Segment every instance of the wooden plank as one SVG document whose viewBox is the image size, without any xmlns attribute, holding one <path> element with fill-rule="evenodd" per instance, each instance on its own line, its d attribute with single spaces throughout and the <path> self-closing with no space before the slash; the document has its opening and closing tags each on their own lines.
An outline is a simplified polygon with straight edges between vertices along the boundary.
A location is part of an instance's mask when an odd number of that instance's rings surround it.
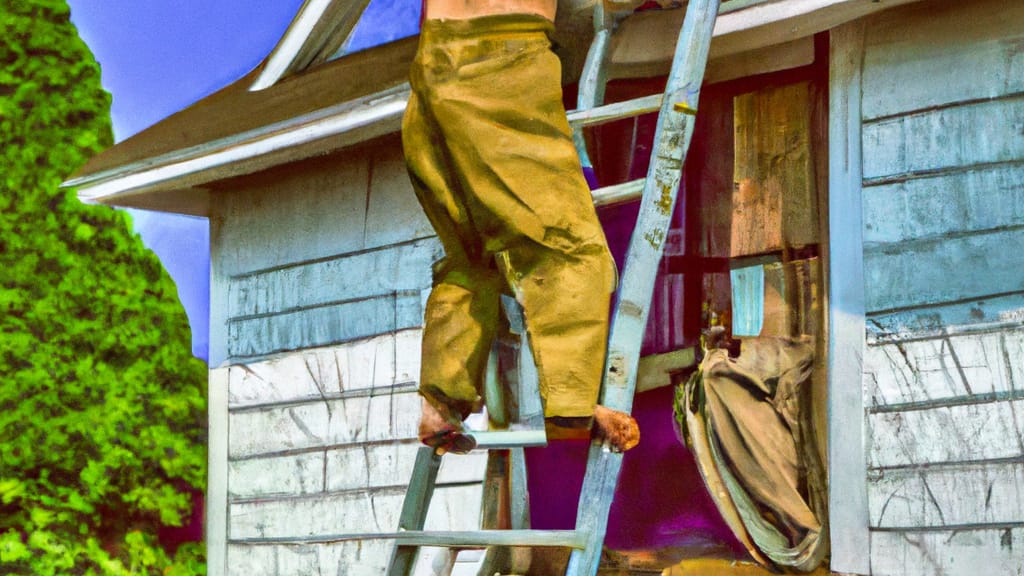
<svg viewBox="0 0 1024 576">
<path fill-rule="evenodd" d="M 1017 292 L 1023 288 L 1020 271 L 1024 268 L 1024 251 L 1007 248 L 1024 245 L 1024 227 L 1009 230 L 894 245 L 866 250 L 864 255 L 866 306 L 867 311 L 893 311 L 902 308 L 976 299 Z"/>
<path fill-rule="evenodd" d="M 443 250 L 436 236 L 412 242 L 349 255 L 345 254 L 328 259 L 311 262 L 298 262 L 285 267 L 256 272 L 231 279 L 229 286 L 229 318 L 278 313 L 345 300 L 352 300 L 378 296 L 396 291 L 419 290 L 431 287 L 431 265 L 443 256 Z"/>
<path fill-rule="evenodd" d="M 228 352 L 237 362 L 242 359 L 268 355 L 274 353 L 330 345 L 422 326 L 423 318 L 423 293 L 412 291 L 294 311 L 289 313 L 240 319 L 228 322 Z"/>
<path fill-rule="evenodd" d="M 242 545 L 232 544 L 227 547 L 227 566 L 224 572 L 209 572 L 210 576 L 218 576 L 222 574 L 229 576 L 280 576 L 278 569 L 278 555 L 280 547 Z"/>
<path fill-rule="evenodd" d="M 229 447 L 229 420 L 227 391 L 228 385 L 228 374 L 226 368 L 217 368 L 209 370 L 208 381 L 208 486 L 205 502 L 205 533 L 207 553 L 207 568 L 211 576 L 223 575 L 227 573 L 228 557 L 228 496 L 229 474 L 228 469 Z"/>
<path fill-rule="evenodd" d="M 947 108 L 943 108 L 866 124 L 863 129 L 864 161 L 864 177 L 866 181 L 903 177 L 910 174 L 995 163 L 1024 160 L 1024 140 L 1017 131 L 1007 128 L 1024 124 L 1024 95 L 1011 98 L 971 103 Z"/>
<path fill-rule="evenodd" d="M 867 420 L 869 431 L 868 453 L 870 466 L 874 468 L 882 467 L 975 461 L 1019 457 L 1024 450 L 1024 400 L 1012 400 L 894 412 L 869 413 Z"/>
<path fill-rule="evenodd" d="M 975 327 L 984 330 L 987 325 L 994 323 L 1007 324 L 1014 323 L 1019 327 L 1024 319 L 1024 290 L 1017 293 L 986 298 L 918 308 L 871 315 L 869 321 L 869 340 L 897 340 L 931 338 L 949 333 L 951 326 L 961 331 L 967 331 Z"/>
<path fill-rule="evenodd" d="M 422 330 L 412 329 L 329 347 L 308 349 L 273 357 L 266 360 L 234 365 L 229 368 L 229 405 L 234 408 L 320 399 L 416 382 L 419 376 Z"/>
<path fill-rule="evenodd" d="M 865 396 L 871 407 L 959 398 L 977 394 L 1003 394 L 1017 391 L 1024 383 L 1024 331 L 971 334 L 868 346 L 864 359 L 865 381 Z"/>
<path fill-rule="evenodd" d="M 343 574 L 347 576 L 378 576 L 385 572 L 387 559 L 392 543 L 376 539 L 375 541 L 279 546 L 232 544 L 229 549 L 231 561 L 229 576 L 306 576 L 314 574 Z"/>
<path fill-rule="evenodd" d="M 410 390 L 405 392 L 367 397 L 353 397 L 234 413 L 230 414 L 230 458 L 237 459 L 322 447 L 357 443 L 416 438 L 421 402 L 417 392 Z"/>
<path fill-rule="evenodd" d="M 230 537 L 232 541 L 257 541 L 261 539 L 286 539 L 293 540 L 310 539 L 337 534 L 390 533 L 396 530 L 405 492 L 399 489 L 372 489 L 362 491 L 280 500 L 263 500 L 230 504 Z M 426 521 L 426 530 L 477 530 L 480 512 L 480 485 L 440 486 L 435 490 Z"/>
<path fill-rule="evenodd" d="M 828 414 L 829 519 L 831 544 L 831 567 L 834 571 L 867 574 L 870 570 L 869 557 L 864 553 L 870 546 L 865 468 L 865 448 L 862 382 L 862 365 L 865 335 L 861 182 L 861 69 L 863 49 L 864 25 L 861 21 L 838 28 L 830 34 L 829 135 L 829 260 L 843 264 L 829 267 L 828 322 L 829 344 L 828 355 Z"/>
<path fill-rule="evenodd" d="M 971 530 L 951 530 L 923 532 L 874 532 L 871 541 L 871 573 L 875 576 L 974 576 L 980 573 L 1007 576 L 1024 576 L 1024 564 L 1019 543 L 1024 539 L 1024 528 L 1015 527 Z"/>
<path fill-rule="evenodd" d="M 869 476 L 869 498 L 871 523 L 872 527 L 899 528 L 916 528 L 952 525 L 1001 524 L 1019 522 L 1024 518 L 1024 501 L 1019 496 L 1024 487 L 1024 462 L 956 466 L 918 470 L 890 470 Z"/>
<path fill-rule="evenodd" d="M 228 331 L 227 322 L 229 277 L 224 273 L 222 257 L 225 253 L 223 244 L 224 240 L 224 195 L 214 195 L 211 201 L 210 236 L 210 297 L 208 346 L 208 362 L 210 367 L 220 367 L 228 361 Z"/>
<path fill-rule="evenodd" d="M 817 214 L 815 181 L 810 144 L 810 85 L 806 82 L 768 88 L 734 97 L 735 158 L 731 247 L 732 257 L 760 254 L 817 243 Z"/>
<path fill-rule="evenodd" d="M 866 38 L 863 114 L 869 119 L 968 100 L 983 99 L 1024 90 L 1024 5 L 1015 0 L 978 0 L 970 2 L 945 1 L 920 3 L 885 13 L 873 19 Z"/>
<path fill-rule="evenodd" d="M 300 170 L 286 167 L 232 182 L 231 186 L 214 194 L 216 207 L 215 218 L 219 219 L 218 238 L 211 238 L 215 264 L 223 275 L 230 276 L 301 262 L 326 258 L 363 249 L 363 231 L 366 212 L 366 193 L 368 178 L 368 160 L 364 154 L 356 155 L 333 155 L 305 162 Z"/>
<path fill-rule="evenodd" d="M 376 149 L 372 158 L 364 237 L 364 247 L 369 248 L 381 247 L 435 235 L 433 229 L 423 212 L 413 191 L 401 148 L 397 144 L 393 147 L 383 147 Z M 435 260 L 440 258 L 443 254 L 438 243 L 434 256 Z M 427 285 L 429 285 L 430 262 L 427 267 Z M 408 274 L 407 270 L 402 274 Z"/>
<path fill-rule="evenodd" d="M 978 169 L 869 187 L 864 188 L 864 241 L 868 244 L 886 244 L 918 239 L 937 238 L 947 235 L 992 230 L 998 228 L 1024 225 L 1024 165 L 1010 164 Z"/>
<path fill-rule="evenodd" d="M 260 498 L 314 494 L 325 491 L 325 453 L 320 451 L 295 455 L 234 461 L 229 463 L 228 484 L 229 497 L 233 500 L 244 498 Z"/>
<path fill-rule="evenodd" d="M 411 477 L 416 453 L 420 446 L 418 442 L 412 442 L 340 447 L 327 451 L 326 470 L 326 491 L 331 492 L 361 489 L 369 487 L 388 486 L 407 483 Z M 447 455 L 442 461 L 437 480 L 438 485 L 477 482 L 482 481 L 486 464 L 486 452 L 476 451 L 466 455 Z M 418 416 L 410 414 L 406 417 L 414 421 Z"/>
</svg>

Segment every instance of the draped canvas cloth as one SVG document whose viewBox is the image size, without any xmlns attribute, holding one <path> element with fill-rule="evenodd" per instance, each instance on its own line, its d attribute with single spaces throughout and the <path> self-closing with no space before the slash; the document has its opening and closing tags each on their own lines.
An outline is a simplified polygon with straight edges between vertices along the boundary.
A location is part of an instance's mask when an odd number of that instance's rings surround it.
<svg viewBox="0 0 1024 576">
<path fill-rule="evenodd" d="M 734 359 L 724 350 L 710 349 L 697 371 L 676 397 L 676 419 L 697 462 L 703 478 L 725 521 L 758 561 L 797 571 L 812 571 L 822 560 L 827 550 L 825 481 L 810 428 L 809 388 L 813 366 L 813 350 L 808 343 L 792 339 L 764 337 L 743 340 L 741 353 Z"/>
</svg>

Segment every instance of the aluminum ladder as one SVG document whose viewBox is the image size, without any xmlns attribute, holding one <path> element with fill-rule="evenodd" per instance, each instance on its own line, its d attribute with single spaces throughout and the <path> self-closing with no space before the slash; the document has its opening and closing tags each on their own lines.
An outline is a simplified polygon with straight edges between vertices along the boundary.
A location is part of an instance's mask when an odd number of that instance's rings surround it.
<svg viewBox="0 0 1024 576">
<path fill-rule="evenodd" d="M 693 134 L 698 101 L 720 0 L 690 0 L 664 93 L 602 107 L 610 39 L 620 17 L 606 14 L 600 1 L 595 9 L 595 37 L 588 54 L 580 86 L 577 110 L 568 113 L 583 166 L 590 166 L 582 133 L 584 127 L 659 110 L 654 149 L 646 178 L 593 191 L 596 205 L 610 204 L 641 197 L 640 213 L 630 242 L 615 301 L 600 402 L 609 408 L 631 412 L 641 347 L 657 272 L 682 176 L 683 163 Z M 390 576 L 411 575 L 419 547 L 488 548 L 481 574 L 493 575 L 494 556 L 507 547 L 571 547 L 566 576 L 594 576 L 597 572 L 610 508 L 624 456 L 595 442 L 590 445 L 574 530 L 529 530 L 525 493 L 525 467 L 521 448 L 546 444 L 534 370 L 523 330 L 519 364 L 520 386 L 520 410 L 523 421 L 528 429 L 473 433 L 480 449 L 502 450 L 490 453 L 484 486 L 482 530 L 459 532 L 427 532 L 423 528 L 441 459 L 431 448 L 420 448 L 402 511 L 398 533 L 363 536 L 395 539 L 396 543 L 389 570 Z M 513 332 L 522 331 L 521 320 L 513 306 L 505 306 Z M 506 418 L 501 402 L 488 402 L 492 420 Z M 495 529 L 501 515 L 511 529 Z M 495 390 L 496 378 L 488 377 L 488 392 Z M 505 512 L 498 509 L 497 499 L 507 503 Z"/>
</svg>

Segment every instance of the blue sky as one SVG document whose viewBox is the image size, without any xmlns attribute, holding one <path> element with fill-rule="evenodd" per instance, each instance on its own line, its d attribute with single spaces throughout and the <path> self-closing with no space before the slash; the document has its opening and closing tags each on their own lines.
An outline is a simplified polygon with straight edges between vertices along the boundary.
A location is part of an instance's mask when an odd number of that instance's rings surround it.
<svg viewBox="0 0 1024 576">
<path fill-rule="evenodd" d="M 116 141 L 121 141 L 243 76 L 259 64 L 271 51 L 302 4 L 302 0 L 69 0 L 73 22 L 101 65 L 103 86 L 113 95 L 112 116 Z M 208 225 L 205 219 L 132 210 L 135 227 L 148 247 L 155 251 L 176 283 L 193 331 L 193 354 L 207 359 L 209 303 L 209 248 Z M 374 0 L 355 32 L 350 46 L 355 50 L 404 36 L 415 31 L 421 0 Z"/>
</svg>

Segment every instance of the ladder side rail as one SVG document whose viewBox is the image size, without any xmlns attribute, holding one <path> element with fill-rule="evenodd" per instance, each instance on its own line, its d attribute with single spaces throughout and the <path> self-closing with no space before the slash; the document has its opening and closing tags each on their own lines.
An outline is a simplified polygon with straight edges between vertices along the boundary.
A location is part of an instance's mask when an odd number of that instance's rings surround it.
<svg viewBox="0 0 1024 576">
<path fill-rule="evenodd" d="M 613 18 L 606 14 L 601 1 L 594 8 L 593 18 L 595 35 L 588 50 L 578 85 L 577 110 L 587 110 L 597 107 L 603 103 L 607 78 L 607 68 L 606 64 L 611 44 L 611 36 L 616 24 Z M 592 170 L 593 166 L 588 154 L 582 125 L 574 125 L 573 130 L 573 140 L 579 156 L 582 168 Z"/>
<path fill-rule="evenodd" d="M 403 503 L 403 507 L 399 518 L 399 531 L 419 531 L 423 529 L 435 486 L 442 457 L 436 454 L 434 449 L 425 446 L 418 449 L 411 480 Z M 389 576 L 407 576 L 413 569 L 418 550 L 417 548 L 396 543 L 389 562 Z"/>
<path fill-rule="evenodd" d="M 640 350 L 649 312 L 657 272 L 682 176 L 682 166 L 695 128 L 695 116 L 720 0 L 690 0 L 678 41 L 655 134 L 655 149 L 648 172 L 636 227 L 632 235 L 613 317 L 602 392 L 602 402 L 606 407 L 629 412 L 632 407 Z M 586 531 L 589 540 L 584 550 L 573 550 L 567 572 L 570 576 L 593 576 L 597 571 L 612 498 L 621 468 L 622 455 L 609 452 L 603 447 L 592 445 L 582 491 L 576 524 L 577 530 Z"/>
</svg>

